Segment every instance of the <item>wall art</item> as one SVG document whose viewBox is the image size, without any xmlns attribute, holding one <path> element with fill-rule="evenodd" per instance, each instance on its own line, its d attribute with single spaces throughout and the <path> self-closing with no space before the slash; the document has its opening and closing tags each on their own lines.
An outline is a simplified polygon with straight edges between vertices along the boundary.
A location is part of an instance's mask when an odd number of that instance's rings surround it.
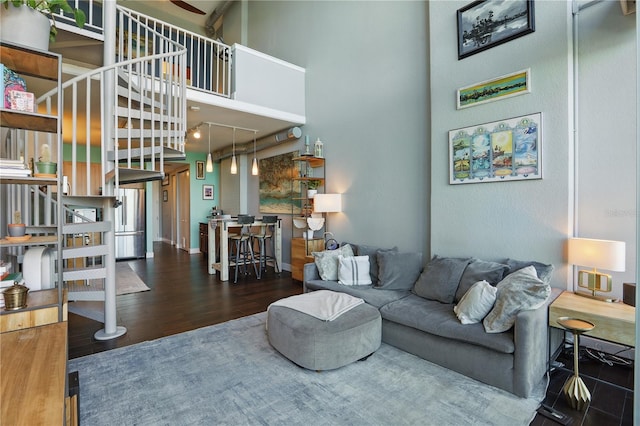
<svg viewBox="0 0 640 426">
<path fill-rule="evenodd" d="M 542 113 L 536 113 L 527 115 L 449 131 L 449 154 L 450 184 L 458 184 L 537 179 L 542 179 Z"/>
<path fill-rule="evenodd" d="M 457 109 L 461 109 L 515 96 L 526 94 L 531 92 L 530 81 L 530 69 L 517 71 L 517 72 L 492 79 L 461 88 L 457 92 Z"/>
<path fill-rule="evenodd" d="M 203 200 L 213 200 L 214 198 L 214 185 L 212 185 L 204 184 L 203 186 L 202 184 L 203 196 Z"/>
<path fill-rule="evenodd" d="M 205 162 L 203 161 L 196 161 L 196 179 L 201 180 L 205 179 Z"/>
<path fill-rule="evenodd" d="M 301 210 L 300 201 L 292 199 L 293 195 L 293 177 L 297 176 L 298 170 L 292 158 L 298 156 L 298 151 L 291 152 L 259 160 L 259 201 L 260 213 L 264 213 L 299 214 Z"/>
<path fill-rule="evenodd" d="M 458 56 L 459 60 L 479 52 L 509 41 L 535 31 L 534 7 L 534 0 L 480 0 L 472 3 L 457 11 L 458 49 Z"/>
</svg>

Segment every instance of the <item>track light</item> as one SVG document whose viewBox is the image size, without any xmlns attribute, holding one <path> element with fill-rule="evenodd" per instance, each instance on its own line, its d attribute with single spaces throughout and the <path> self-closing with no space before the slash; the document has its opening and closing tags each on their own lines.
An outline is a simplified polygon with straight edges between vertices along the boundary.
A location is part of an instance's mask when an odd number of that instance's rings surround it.
<svg viewBox="0 0 640 426">
<path fill-rule="evenodd" d="M 232 151 L 232 157 L 231 162 L 230 173 L 235 175 L 238 171 L 237 166 L 237 161 L 235 153 L 235 135 L 236 129 L 234 126 L 233 130 Z"/>
<path fill-rule="evenodd" d="M 256 131 L 254 131 L 254 138 L 253 142 L 254 148 L 254 155 L 252 165 L 252 175 L 257 176 L 258 174 L 258 167 L 256 155 Z"/>
<path fill-rule="evenodd" d="M 211 172 L 213 172 L 213 165 L 211 151 L 210 142 L 211 144 L 211 126 L 209 123 L 208 128 L 208 140 L 209 144 L 208 148 L 209 148 L 207 157 L 206 166 L 206 171 L 210 173 Z"/>
<path fill-rule="evenodd" d="M 194 132 L 193 135 L 195 139 L 200 139 L 201 137 L 201 133 L 199 127 L 197 127 Z"/>
</svg>

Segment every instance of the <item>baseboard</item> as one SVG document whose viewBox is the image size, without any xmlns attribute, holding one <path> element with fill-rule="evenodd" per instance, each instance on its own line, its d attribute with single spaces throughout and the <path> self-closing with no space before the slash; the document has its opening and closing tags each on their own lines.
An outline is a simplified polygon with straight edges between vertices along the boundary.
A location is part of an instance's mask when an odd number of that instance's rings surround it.
<svg viewBox="0 0 640 426">
<path fill-rule="evenodd" d="M 152 258 L 154 257 L 154 253 L 153 251 L 151 252 L 146 252 L 146 258 Z"/>
</svg>

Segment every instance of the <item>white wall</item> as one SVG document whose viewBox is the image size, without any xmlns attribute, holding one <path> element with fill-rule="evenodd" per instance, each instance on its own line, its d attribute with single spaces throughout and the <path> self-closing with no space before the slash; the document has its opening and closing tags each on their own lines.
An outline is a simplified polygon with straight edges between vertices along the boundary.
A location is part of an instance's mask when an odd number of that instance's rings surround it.
<svg viewBox="0 0 640 426">
<path fill-rule="evenodd" d="M 429 196 L 428 127 L 427 4 L 423 2 L 337 2 L 330 1 L 279 2 L 268 1 L 249 3 L 248 46 L 306 69 L 306 109 L 307 123 L 302 129 L 303 135 L 309 134 L 313 142 L 319 136 L 324 143 L 326 160 L 327 192 L 343 193 L 343 213 L 329 215 L 329 228 L 339 241 L 350 241 L 382 246 L 398 246 L 401 250 L 426 252 L 428 245 L 428 204 Z M 304 148 L 304 137 L 295 144 L 261 152 L 261 158 Z M 249 211 L 258 212 L 257 184 L 249 192 Z M 290 232 L 285 232 L 285 244 L 289 243 Z"/>
</svg>

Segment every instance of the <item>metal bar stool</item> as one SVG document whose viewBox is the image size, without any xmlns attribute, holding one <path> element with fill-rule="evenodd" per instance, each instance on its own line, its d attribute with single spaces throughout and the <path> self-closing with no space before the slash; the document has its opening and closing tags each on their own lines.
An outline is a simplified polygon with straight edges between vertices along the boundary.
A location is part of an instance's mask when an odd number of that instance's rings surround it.
<svg viewBox="0 0 640 426">
<path fill-rule="evenodd" d="M 242 226 L 239 234 L 232 235 L 228 238 L 232 243 L 232 250 L 235 250 L 230 257 L 230 266 L 233 262 L 235 271 L 234 283 L 237 283 L 238 271 L 241 262 L 244 275 L 248 274 L 247 263 L 253 264 L 256 277 L 260 278 L 256 265 L 252 244 L 251 226 L 255 220 L 255 216 L 245 215 L 239 215 L 237 219 L 237 223 Z"/>
<path fill-rule="evenodd" d="M 280 272 L 275 253 L 275 241 L 274 237 L 275 231 L 275 226 L 277 226 L 278 216 L 263 216 L 262 220 L 263 226 L 259 234 L 254 234 L 253 237 L 258 241 L 259 251 L 260 276 L 263 270 L 266 271 L 268 261 L 273 261 L 274 266 L 274 270 L 277 274 Z M 271 251 L 271 255 L 267 255 L 267 243 L 268 241 Z"/>
</svg>

